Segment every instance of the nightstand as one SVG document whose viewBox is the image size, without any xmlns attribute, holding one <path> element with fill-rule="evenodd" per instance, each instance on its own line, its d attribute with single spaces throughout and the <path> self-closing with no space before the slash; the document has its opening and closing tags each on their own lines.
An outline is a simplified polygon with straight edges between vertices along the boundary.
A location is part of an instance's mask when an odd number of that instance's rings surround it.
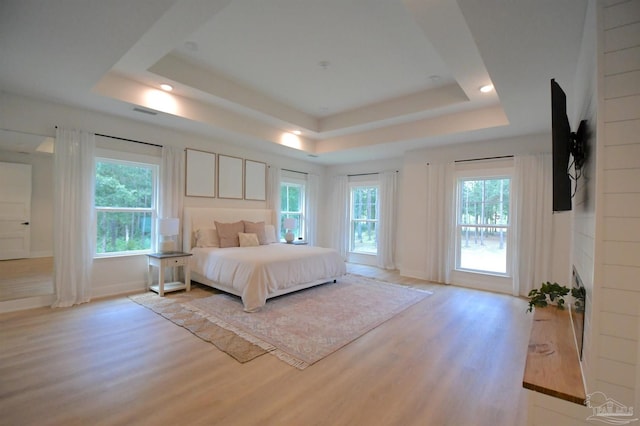
<svg viewBox="0 0 640 426">
<path fill-rule="evenodd" d="M 160 296 L 164 296 L 164 293 L 185 289 L 190 292 L 190 275 L 189 258 L 193 254 L 180 252 L 169 252 L 167 253 L 154 253 L 148 254 L 148 288 L 153 291 L 157 292 Z M 166 283 L 164 281 L 164 272 L 166 267 L 179 267 L 183 267 L 184 275 L 184 282 L 177 281 Z M 152 285 L 152 270 L 154 266 L 158 268 L 159 272 L 159 279 L 157 285 Z"/>
</svg>

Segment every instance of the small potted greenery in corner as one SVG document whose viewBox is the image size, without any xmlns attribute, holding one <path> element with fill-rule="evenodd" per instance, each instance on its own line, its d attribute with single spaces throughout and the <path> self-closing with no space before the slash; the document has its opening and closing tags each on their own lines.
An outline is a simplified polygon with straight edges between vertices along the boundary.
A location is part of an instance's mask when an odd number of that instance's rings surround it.
<svg viewBox="0 0 640 426">
<path fill-rule="evenodd" d="M 545 307 L 549 305 L 549 303 L 555 303 L 558 309 L 564 309 L 565 303 L 564 297 L 570 293 L 575 299 L 575 307 L 582 310 L 584 306 L 585 294 L 584 287 L 574 288 L 570 289 L 555 283 L 546 282 L 542 284 L 539 289 L 533 289 L 528 293 L 529 305 L 527 312 L 532 312 L 534 307 Z"/>
</svg>

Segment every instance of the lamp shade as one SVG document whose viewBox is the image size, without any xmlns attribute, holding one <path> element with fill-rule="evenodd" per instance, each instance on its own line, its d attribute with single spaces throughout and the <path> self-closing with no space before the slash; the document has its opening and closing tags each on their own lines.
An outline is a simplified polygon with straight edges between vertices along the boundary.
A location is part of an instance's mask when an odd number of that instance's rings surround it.
<svg viewBox="0 0 640 426">
<path fill-rule="evenodd" d="M 285 218 L 283 222 L 283 227 L 287 230 L 294 229 L 296 226 L 296 219 L 292 218 Z"/>
<path fill-rule="evenodd" d="M 162 236 L 173 236 L 179 234 L 179 218 L 163 218 L 158 220 L 158 234 Z"/>
</svg>

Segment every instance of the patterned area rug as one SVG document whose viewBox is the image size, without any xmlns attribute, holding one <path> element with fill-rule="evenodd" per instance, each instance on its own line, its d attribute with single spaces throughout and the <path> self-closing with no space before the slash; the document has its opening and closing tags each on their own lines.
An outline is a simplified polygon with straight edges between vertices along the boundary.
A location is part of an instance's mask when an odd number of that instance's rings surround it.
<svg viewBox="0 0 640 426">
<path fill-rule="evenodd" d="M 217 325 L 191 310 L 186 309 L 182 304 L 194 300 L 210 297 L 218 292 L 212 289 L 206 289 L 196 286 L 192 286 L 192 290 L 188 292 L 167 293 L 165 297 L 161 297 L 152 292 L 129 296 L 131 300 L 157 313 L 176 324 L 190 331 L 195 335 L 204 340 L 211 343 L 222 351 L 228 354 L 241 363 L 246 362 L 266 353 L 267 351 L 232 332 Z"/>
<path fill-rule="evenodd" d="M 243 338 L 293 366 L 303 369 L 341 348 L 431 294 L 430 292 L 382 282 L 360 276 L 348 275 L 336 283 L 326 284 L 269 300 L 259 312 L 245 313 L 239 298 L 225 294 L 217 294 L 211 297 L 195 299 L 183 304 L 184 309 L 191 310 L 199 316 Z"/>
</svg>

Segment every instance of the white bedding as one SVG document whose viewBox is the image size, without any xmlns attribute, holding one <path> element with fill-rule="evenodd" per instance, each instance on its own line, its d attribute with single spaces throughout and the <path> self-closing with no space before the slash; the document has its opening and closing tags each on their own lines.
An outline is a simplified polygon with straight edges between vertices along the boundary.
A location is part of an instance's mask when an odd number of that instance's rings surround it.
<svg viewBox="0 0 640 426">
<path fill-rule="evenodd" d="M 287 293 L 286 289 L 303 288 L 312 285 L 332 281 L 346 273 L 345 263 L 336 250 L 304 245 L 294 245 L 278 243 L 253 247 L 212 248 L 192 248 L 191 268 L 195 276 L 200 275 L 235 294 L 241 296 L 246 311 L 255 311 L 264 306 L 266 299 L 275 295 Z"/>
</svg>

